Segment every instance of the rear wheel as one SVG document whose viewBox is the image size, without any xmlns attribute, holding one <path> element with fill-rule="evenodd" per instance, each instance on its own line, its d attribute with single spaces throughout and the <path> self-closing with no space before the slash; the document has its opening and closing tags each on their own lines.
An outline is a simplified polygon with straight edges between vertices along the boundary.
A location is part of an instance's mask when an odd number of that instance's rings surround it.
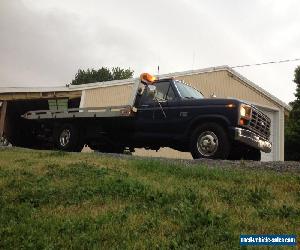
<svg viewBox="0 0 300 250">
<path fill-rule="evenodd" d="M 9 146 L 9 143 L 7 139 L 3 137 L 0 137 L 0 146 L 4 146 L 5 147 Z"/>
<path fill-rule="evenodd" d="M 214 123 L 206 123 L 196 129 L 192 135 L 191 140 L 190 149 L 191 147 L 191 153 L 194 159 L 202 158 L 221 159 L 227 159 L 230 151 L 230 145 L 228 136 L 226 132 L 223 127 L 218 124 Z"/>
<path fill-rule="evenodd" d="M 56 128 L 54 131 L 54 140 L 56 148 L 60 150 L 74 152 L 81 152 L 83 148 L 84 144 L 83 144 L 80 136 L 79 129 L 75 126 L 71 124 L 65 124 Z"/>
</svg>

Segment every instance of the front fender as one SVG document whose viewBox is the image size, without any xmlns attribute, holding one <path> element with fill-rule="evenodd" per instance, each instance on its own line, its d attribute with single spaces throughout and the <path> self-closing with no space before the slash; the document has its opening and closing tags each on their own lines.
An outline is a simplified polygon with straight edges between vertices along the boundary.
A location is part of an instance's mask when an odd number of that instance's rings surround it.
<svg viewBox="0 0 300 250">
<path fill-rule="evenodd" d="M 200 115 L 192 119 L 185 131 L 185 135 L 188 136 L 193 132 L 195 128 L 202 124 L 209 122 L 214 122 L 222 125 L 227 131 L 232 125 L 230 121 L 226 116 L 222 115 L 216 115 L 211 114 L 213 115 Z"/>
</svg>

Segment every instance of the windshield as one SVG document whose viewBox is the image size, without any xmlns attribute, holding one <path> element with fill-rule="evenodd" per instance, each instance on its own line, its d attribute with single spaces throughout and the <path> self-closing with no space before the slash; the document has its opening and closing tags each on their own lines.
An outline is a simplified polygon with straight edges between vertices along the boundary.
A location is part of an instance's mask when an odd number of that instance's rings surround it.
<svg viewBox="0 0 300 250">
<path fill-rule="evenodd" d="M 185 84 L 180 81 L 174 81 L 174 83 L 178 90 L 180 95 L 182 98 L 193 99 L 203 99 L 204 97 L 201 93 L 192 87 L 189 86 Z"/>
</svg>

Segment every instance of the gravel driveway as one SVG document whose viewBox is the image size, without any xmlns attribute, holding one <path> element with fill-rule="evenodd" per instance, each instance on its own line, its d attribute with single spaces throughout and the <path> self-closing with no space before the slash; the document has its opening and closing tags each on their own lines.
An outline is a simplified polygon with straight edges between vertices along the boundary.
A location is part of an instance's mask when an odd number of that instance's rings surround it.
<svg viewBox="0 0 300 250">
<path fill-rule="evenodd" d="M 179 159 L 174 159 L 158 157 L 152 157 L 134 156 L 123 154 L 112 154 L 96 153 L 102 155 L 113 155 L 114 157 L 118 157 L 132 159 L 153 159 L 158 160 L 164 162 L 179 164 L 188 167 L 198 165 L 204 165 L 210 167 L 235 168 L 242 169 L 240 168 L 247 169 L 255 169 L 272 170 L 278 172 L 292 172 L 300 174 L 300 162 L 292 161 L 272 161 L 268 162 L 256 161 L 243 161 L 245 160 L 237 161 L 222 160 L 200 159 L 195 160 Z"/>
</svg>

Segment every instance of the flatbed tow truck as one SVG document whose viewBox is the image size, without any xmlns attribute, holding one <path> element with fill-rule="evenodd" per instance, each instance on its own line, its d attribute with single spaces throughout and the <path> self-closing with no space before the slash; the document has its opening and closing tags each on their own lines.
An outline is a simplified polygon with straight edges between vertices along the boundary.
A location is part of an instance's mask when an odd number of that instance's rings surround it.
<svg viewBox="0 0 300 250">
<path fill-rule="evenodd" d="M 132 151 L 136 148 L 143 148 L 157 150 L 162 147 L 168 147 L 185 152 L 190 152 L 194 158 L 230 159 L 237 160 L 241 159 L 254 160 L 261 160 L 261 152 L 270 153 L 272 145 L 269 140 L 271 123 L 270 118 L 253 105 L 236 99 L 205 98 L 198 90 L 181 81 L 170 78 L 158 79 L 148 73 L 144 73 L 132 83 L 132 92 L 128 104 L 119 106 L 91 107 L 69 107 L 59 110 L 51 110 L 47 109 L 37 110 L 26 108 L 14 115 L 11 124 L 12 129 L 7 133 L 6 138 L 12 145 L 31 148 L 43 149 L 50 148 L 59 150 L 80 152 L 85 144 L 94 150 L 111 153 L 122 153 L 126 150 Z"/>
</svg>

